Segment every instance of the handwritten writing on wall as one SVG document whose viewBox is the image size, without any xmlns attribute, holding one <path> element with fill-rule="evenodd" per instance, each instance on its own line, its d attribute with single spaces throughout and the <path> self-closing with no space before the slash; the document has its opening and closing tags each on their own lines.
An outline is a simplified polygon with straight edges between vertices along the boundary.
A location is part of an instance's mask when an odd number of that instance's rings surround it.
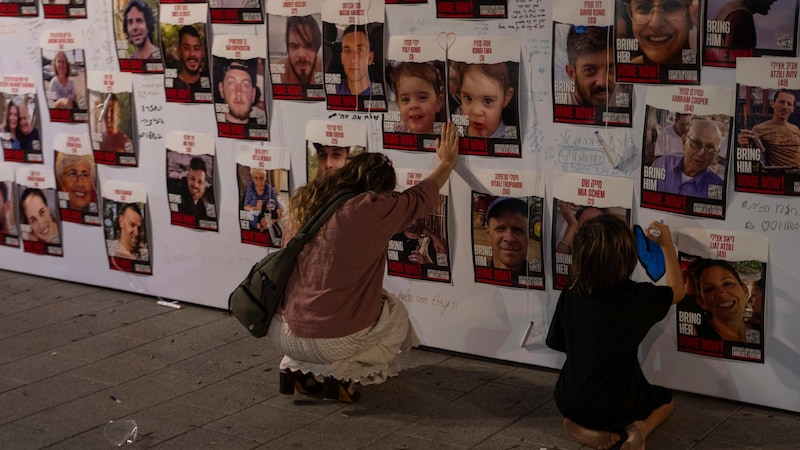
<svg viewBox="0 0 800 450">
<path fill-rule="evenodd" d="M 458 310 L 458 302 L 454 300 L 445 298 L 438 293 L 435 294 L 432 298 L 422 295 L 413 295 L 410 291 L 404 292 L 400 291 L 395 294 L 397 298 L 406 303 L 412 304 L 427 305 L 439 313 L 439 315 L 444 315 L 449 312 L 453 312 Z"/>
<path fill-rule="evenodd" d="M 781 200 L 758 199 L 756 200 L 743 200 L 740 205 L 736 205 L 743 211 L 763 217 L 763 220 L 748 220 L 745 224 L 745 229 L 766 232 L 796 232 L 800 231 L 800 209 L 789 202 Z M 736 207 L 732 205 L 732 209 Z"/>
</svg>

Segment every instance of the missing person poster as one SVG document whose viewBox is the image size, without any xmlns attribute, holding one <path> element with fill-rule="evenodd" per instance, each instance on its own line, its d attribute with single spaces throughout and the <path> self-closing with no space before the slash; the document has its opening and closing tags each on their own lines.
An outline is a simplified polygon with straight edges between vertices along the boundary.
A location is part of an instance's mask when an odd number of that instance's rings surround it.
<svg viewBox="0 0 800 450">
<path fill-rule="evenodd" d="M 88 76 L 89 112 L 89 124 L 91 140 L 91 147 L 94 152 L 95 161 L 99 164 L 136 167 L 138 163 L 135 144 L 134 114 L 132 88 L 132 77 L 131 73 L 89 71 Z"/>
<path fill-rule="evenodd" d="M 33 78 L 26 75 L 5 75 L 0 77 L 0 123 L 4 124 L 3 131 L 0 135 L 2 142 L 4 161 L 11 162 L 43 163 L 42 147 L 39 130 L 40 118 L 37 99 L 37 85 Z"/>
<path fill-rule="evenodd" d="M 698 55 L 701 33 L 697 32 L 699 22 L 699 8 L 697 2 L 677 0 L 664 3 L 657 3 L 649 1 L 617 2 L 617 23 L 625 25 L 619 28 L 615 42 L 616 68 L 616 82 L 623 82 L 665 84 L 700 84 L 700 59 Z M 657 19 L 652 20 L 657 12 L 662 14 Z"/>
<path fill-rule="evenodd" d="M 800 196 L 800 118 L 795 112 L 800 89 L 800 80 L 798 76 L 798 58 L 738 58 L 736 72 L 736 119 L 733 166 L 735 191 L 775 195 Z"/>
<path fill-rule="evenodd" d="M 214 40 L 212 48 L 213 64 L 214 103 L 217 123 L 217 132 L 219 137 L 259 140 L 269 140 L 269 132 L 267 102 L 265 95 L 265 59 L 267 55 L 266 44 L 263 36 L 249 35 L 217 35 Z"/>
<path fill-rule="evenodd" d="M 126 2 L 113 2 L 113 16 L 114 34 L 120 71 L 136 73 L 164 73 L 164 67 L 162 57 L 157 12 L 159 8 L 158 0 L 130 0 Z"/>
<path fill-rule="evenodd" d="M 105 239 L 110 269 L 115 270 L 140 274 L 152 275 L 150 244 L 147 233 L 147 201 L 146 186 L 141 183 L 112 180 L 104 180 L 100 183 L 103 200 L 103 219 Z"/>
<path fill-rule="evenodd" d="M 768 298 L 766 279 L 769 243 L 767 235 L 733 230 L 712 230 L 696 228 L 681 228 L 678 235 L 679 262 L 684 273 L 687 289 L 687 296 L 676 305 L 678 351 L 726 359 L 764 363 L 765 356 L 766 302 Z"/>
<path fill-rule="evenodd" d="M 19 230 L 17 223 L 17 191 L 14 168 L 11 164 L 0 162 L 0 245 L 15 247 L 20 247 Z"/>
<path fill-rule="evenodd" d="M 86 68 L 81 30 L 76 29 L 64 29 L 60 30 L 47 30 L 42 33 L 40 39 L 42 71 L 45 91 L 51 122 L 63 122 L 82 123 L 88 121 L 86 93 Z"/>
<path fill-rule="evenodd" d="M 19 196 L 17 200 L 20 213 L 20 227 L 23 249 L 27 253 L 56 256 L 63 256 L 63 248 L 61 228 L 61 223 L 58 212 L 55 178 L 51 172 L 40 167 L 17 167 L 16 176 L 18 187 L 17 191 Z"/>
<path fill-rule="evenodd" d="M 59 213 L 62 221 L 97 226 L 101 225 L 97 191 L 97 172 L 88 134 L 73 134 L 59 133 L 54 137 L 55 169 L 55 176 L 57 189 Z"/>
<path fill-rule="evenodd" d="M 210 9 L 211 22 L 217 24 L 260 24 L 264 22 L 261 4 L 261 0 L 208 0 L 208 5 Z M 289 3 L 306 3 L 298 1 L 294 2 L 290 1 Z"/>
<path fill-rule="evenodd" d="M 545 290 L 542 237 L 544 216 L 543 200 L 544 196 L 544 177 L 538 173 L 482 169 L 474 172 L 476 180 L 482 184 L 482 191 L 472 190 L 472 204 L 471 213 L 474 277 L 475 282 L 509 287 Z"/>
<path fill-rule="evenodd" d="M 329 52 L 323 52 L 325 72 L 324 78 L 327 106 L 329 110 L 365 111 L 382 112 L 387 109 L 383 75 L 384 59 L 383 55 L 384 43 L 384 0 L 367 0 L 360 2 L 353 2 L 345 0 L 330 0 L 322 3 L 323 41 L 332 44 Z"/>
<path fill-rule="evenodd" d="M 289 193 L 289 180 L 290 154 L 285 148 L 272 145 L 240 142 L 236 147 L 236 171 L 238 183 L 239 203 L 239 219 L 242 243 L 277 248 L 281 247 L 283 232 L 281 218 L 288 209 Z"/>
<path fill-rule="evenodd" d="M 734 94 L 730 88 L 706 85 L 693 87 L 671 86 L 650 87 L 647 91 L 641 179 L 641 206 L 685 215 L 725 219 L 726 203 L 727 152 L 732 122 L 733 106 L 731 100 Z"/>
<path fill-rule="evenodd" d="M 508 157 L 521 158 L 519 127 L 519 69 L 520 45 L 518 37 L 504 36 L 457 36 L 449 50 L 449 81 L 457 83 L 453 88 L 458 94 L 459 103 L 455 110 L 451 110 L 451 121 L 458 127 L 462 137 L 459 142 L 459 153 L 469 155 Z"/>
<path fill-rule="evenodd" d="M 449 255 L 448 222 L 448 202 L 449 182 L 440 190 L 439 201 L 439 207 L 432 213 L 417 219 L 392 237 L 389 242 L 387 257 L 387 273 L 391 276 L 437 282 L 451 283 L 452 272 Z M 401 191 L 416 185 L 429 175 L 431 171 L 412 169 L 395 168 L 399 187 Z"/>
<path fill-rule="evenodd" d="M 630 223 L 633 187 L 630 179 L 626 178 L 601 176 L 563 172 L 555 176 L 553 182 L 553 226 L 551 236 L 552 271 L 555 289 L 564 290 L 571 274 L 572 254 L 572 247 L 574 236 L 583 223 L 592 218 L 604 214 L 615 214 Z"/>
<path fill-rule="evenodd" d="M 553 51 L 552 55 L 553 91 L 553 117 L 555 122 L 592 125 L 632 127 L 633 88 L 631 84 L 615 82 L 614 47 L 615 35 L 613 27 L 613 4 L 609 2 L 592 2 L 593 8 L 575 8 L 575 4 L 568 2 L 554 2 L 553 7 Z"/>
<path fill-rule="evenodd" d="M 15 0 L 12 2 L 6 2 L 0 3 L 0 17 L 35 17 L 38 15 L 37 0 Z"/>
<path fill-rule="evenodd" d="M 431 36 L 389 36 L 385 71 L 387 84 L 388 111 L 384 114 L 383 125 L 383 140 L 385 148 L 413 151 L 435 151 L 436 141 L 447 118 L 446 105 L 449 95 L 445 88 L 445 73 L 444 52 L 436 38 Z"/>
<path fill-rule="evenodd" d="M 504 18 L 508 18 L 508 0 L 434 0 L 436 4 L 437 18 L 477 19 Z"/>
<path fill-rule="evenodd" d="M 305 131 L 306 141 L 306 167 L 307 181 L 322 177 L 327 170 L 338 169 L 344 166 L 348 157 L 366 151 L 367 147 L 367 132 L 365 124 L 353 122 L 339 122 L 312 120 L 307 122 Z"/>
<path fill-rule="evenodd" d="M 737 58 L 744 57 L 775 56 L 796 56 L 797 45 L 796 34 L 798 23 L 798 0 L 759 0 L 755 1 L 737 0 L 705 0 L 705 21 L 703 44 L 703 66 L 736 67 Z"/>
<path fill-rule="evenodd" d="M 47 19 L 81 19 L 87 17 L 86 0 L 43 0 L 42 3 L 44 18 Z"/>
<path fill-rule="evenodd" d="M 170 4 L 160 6 L 160 21 L 165 69 L 164 74 L 165 95 L 168 102 L 192 103 L 212 103 L 212 91 L 209 67 L 207 29 L 208 6 L 204 4 Z"/>
<path fill-rule="evenodd" d="M 171 224 L 195 229 L 217 231 L 218 227 L 218 219 L 216 203 L 214 170 L 215 152 L 215 140 L 212 134 L 172 130 L 166 134 L 166 156 L 167 189 Z"/>
<path fill-rule="evenodd" d="M 325 101 L 325 92 L 323 87 L 324 75 L 323 71 L 321 2 L 288 2 L 280 0 L 267 0 L 269 38 L 268 42 L 271 80 L 273 99 L 280 100 Z"/>
</svg>

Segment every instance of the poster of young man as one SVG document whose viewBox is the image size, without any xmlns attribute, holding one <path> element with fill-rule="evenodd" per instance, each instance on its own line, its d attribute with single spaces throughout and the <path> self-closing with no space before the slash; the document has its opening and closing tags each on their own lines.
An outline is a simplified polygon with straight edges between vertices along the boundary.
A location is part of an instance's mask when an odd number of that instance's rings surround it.
<svg viewBox="0 0 800 450">
<path fill-rule="evenodd" d="M 211 23 L 228 24 L 262 24 L 264 21 L 261 4 L 261 0 L 208 0 L 208 5 L 210 9 Z M 300 1 L 290 3 L 306 3 Z"/>
<path fill-rule="evenodd" d="M 387 110 L 383 73 L 384 61 L 383 55 L 384 43 L 384 12 L 385 8 L 383 0 L 368 0 L 361 2 L 352 2 L 344 0 L 331 0 L 322 3 L 323 41 L 331 46 L 323 52 L 325 72 L 324 77 L 327 106 L 327 110 L 367 111 L 382 112 Z"/>
<path fill-rule="evenodd" d="M 508 18 L 508 0 L 435 0 L 437 11 L 437 18 L 477 19 L 500 18 Z"/>
<path fill-rule="evenodd" d="M 2 142 L 4 161 L 12 162 L 43 163 L 42 147 L 39 130 L 40 119 L 38 114 L 37 89 L 34 79 L 26 75 L 6 75 L 0 77 L 0 121 L 4 126 L 0 135 Z"/>
<path fill-rule="evenodd" d="M 706 25 L 704 29 L 705 35 L 703 39 L 703 66 L 736 67 L 736 60 L 740 57 L 779 56 L 796 56 L 797 44 L 795 37 L 798 24 L 798 0 L 705 0 L 705 11 Z"/>
<path fill-rule="evenodd" d="M 726 208 L 726 169 L 728 158 L 727 152 L 732 122 L 733 107 L 731 103 L 734 93 L 728 88 L 713 86 L 682 87 L 678 86 L 658 86 L 648 88 L 646 100 L 646 114 L 641 177 L 641 206 L 685 215 L 724 219 Z M 647 143 L 652 140 L 647 131 L 655 128 L 661 134 L 674 132 L 675 128 L 671 123 L 687 119 L 678 116 L 686 113 L 691 114 L 691 120 L 682 136 L 665 140 L 656 139 L 660 156 L 656 158 L 647 152 Z"/>
<path fill-rule="evenodd" d="M 207 46 L 207 26 L 208 6 L 204 4 L 171 4 L 160 6 L 160 22 L 165 69 L 164 74 L 165 95 L 168 102 L 194 103 L 212 103 L 212 93 Z"/>
<path fill-rule="evenodd" d="M 765 311 L 767 298 L 766 281 L 769 240 L 767 235 L 733 230 L 712 230 L 696 228 L 681 228 L 678 234 L 678 249 L 679 259 L 686 283 L 686 297 L 676 305 L 676 320 L 678 339 L 678 351 L 688 352 L 711 357 L 763 363 L 765 358 L 764 333 L 767 324 Z"/>
<path fill-rule="evenodd" d="M 161 52 L 157 13 L 159 6 L 157 0 L 129 0 L 125 2 L 114 2 L 113 20 L 116 46 L 120 69 L 121 72 L 144 73 L 164 73 L 164 66 Z"/>
<path fill-rule="evenodd" d="M 502 36 L 457 36 L 449 51 L 449 81 L 458 85 L 452 88 L 457 92 L 459 105 L 451 114 L 451 120 L 458 127 L 462 137 L 459 142 L 459 154 L 520 158 L 519 113 L 519 85 L 518 81 L 520 46 L 518 37 Z"/>
<path fill-rule="evenodd" d="M 617 14 L 626 21 L 625 33 L 619 33 L 615 41 L 616 69 L 616 82 L 624 82 L 666 84 L 700 84 L 700 61 L 698 54 L 700 33 L 697 32 L 699 21 L 699 4 L 690 0 L 676 0 L 663 3 L 652 0 L 618 0 L 616 8 L 622 8 L 622 12 Z"/>
<path fill-rule="evenodd" d="M 166 140 L 167 156 L 166 160 L 167 188 L 171 224 L 195 229 L 217 231 L 218 221 L 214 184 L 215 139 L 213 135 L 202 133 L 172 130 L 167 133 Z"/>
<path fill-rule="evenodd" d="M 87 80 L 89 99 L 89 123 L 91 142 L 91 147 L 94 152 L 95 161 L 99 164 L 136 167 L 138 162 L 134 137 L 134 118 L 132 88 L 132 77 L 131 73 L 88 71 Z"/>
<path fill-rule="evenodd" d="M 800 95 L 800 80 L 797 75 L 799 59 L 795 58 L 738 58 L 736 72 L 736 120 L 734 136 L 734 191 L 777 195 L 800 196 L 800 118 L 800 114 L 795 114 L 797 100 Z"/>
<path fill-rule="evenodd" d="M 616 83 L 613 47 L 616 36 L 613 27 L 613 4 L 599 2 L 599 8 L 575 8 L 574 4 L 567 2 L 555 2 L 553 14 L 553 117 L 555 122 L 591 125 L 632 127 L 632 84 Z"/>
<path fill-rule="evenodd" d="M 17 248 L 20 246 L 19 231 L 17 223 L 16 197 L 17 199 L 14 167 L 10 164 L 0 162 L 0 245 L 3 245 Z"/>
<path fill-rule="evenodd" d="M 290 154 L 285 148 L 264 144 L 242 143 L 236 146 L 236 164 L 239 198 L 239 219 L 242 243 L 277 248 L 281 247 L 283 232 L 281 225 L 281 218 L 288 208 L 289 195 L 288 184 L 290 161 Z"/>
<path fill-rule="evenodd" d="M 307 122 L 305 131 L 307 155 L 306 161 L 307 181 L 324 176 L 326 171 L 343 167 L 349 157 L 365 151 L 367 147 L 367 133 L 365 124 L 353 122 L 335 122 L 312 120 Z"/>
<path fill-rule="evenodd" d="M 42 0 L 43 13 L 45 19 L 81 19 L 87 17 L 86 0 Z"/>
<path fill-rule="evenodd" d="M 88 134 L 73 135 L 59 132 L 54 138 L 55 168 L 54 170 L 58 195 L 58 207 L 62 221 L 97 226 L 101 225 L 97 193 L 97 174 L 95 162 L 89 139 Z"/>
<path fill-rule="evenodd" d="M 472 191 L 472 203 L 471 214 L 474 276 L 474 282 L 519 288 L 545 290 L 542 238 L 544 212 L 543 208 L 544 180 L 542 176 L 528 172 L 480 169 L 475 171 L 476 179 L 488 187 L 488 192 Z"/>
<path fill-rule="evenodd" d="M 214 73 L 213 71 L 214 99 L 218 136 L 223 137 L 258 140 L 269 140 L 269 131 L 267 105 L 265 95 L 265 60 L 267 53 L 264 36 L 248 35 L 220 35 L 215 37 L 212 48 Z"/>
<path fill-rule="evenodd" d="M 390 36 L 388 43 L 387 56 L 385 71 L 387 84 L 388 110 L 384 115 L 383 126 L 383 140 L 385 148 L 413 151 L 435 151 L 435 142 L 447 117 L 446 91 L 444 83 L 446 66 L 443 60 L 444 54 L 435 37 L 429 36 Z"/>
<path fill-rule="evenodd" d="M 18 167 L 16 173 L 18 201 L 20 216 L 20 228 L 23 248 L 26 253 L 56 256 L 63 256 L 63 249 L 61 227 L 56 199 L 56 183 L 52 173 L 40 167 L 28 167 Z"/>
<path fill-rule="evenodd" d="M 630 223 L 633 185 L 629 178 L 611 177 L 564 172 L 556 175 L 553 181 L 553 211 L 552 222 L 553 226 L 551 236 L 552 271 L 555 289 L 561 290 L 565 288 L 571 274 L 572 254 L 572 242 L 577 231 L 586 220 L 602 214 L 615 214 Z"/>
<path fill-rule="evenodd" d="M 413 279 L 450 283 L 452 272 L 449 255 L 448 223 L 448 202 L 449 182 L 440 191 L 438 209 L 434 212 L 418 219 L 394 235 L 389 242 L 387 258 L 387 275 Z M 429 175 L 429 171 L 412 169 L 395 168 L 400 192 L 415 185 Z"/>
<path fill-rule="evenodd" d="M 269 38 L 268 40 L 273 99 L 279 100 L 323 101 L 326 97 L 323 86 L 322 45 L 322 29 L 321 6 L 320 2 L 287 2 L 280 0 L 267 0 Z M 297 5 L 292 7 L 286 5 Z"/>
<path fill-rule="evenodd" d="M 37 4 L 37 0 L 15 0 L 12 2 L 8 2 L 0 3 L 0 17 L 34 17 L 38 16 Z"/>
<path fill-rule="evenodd" d="M 140 274 L 152 275 L 152 271 L 149 239 L 147 235 L 147 217 L 146 186 L 141 183 L 112 180 L 103 180 L 100 185 L 103 198 L 103 218 L 105 239 L 110 269 L 115 270 Z"/>
<path fill-rule="evenodd" d="M 80 30 L 48 30 L 43 32 L 40 38 L 42 71 L 44 83 L 44 87 L 51 122 L 65 122 L 82 123 L 88 121 L 86 93 L 86 67 L 84 55 L 82 34 Z"/>
</svg>

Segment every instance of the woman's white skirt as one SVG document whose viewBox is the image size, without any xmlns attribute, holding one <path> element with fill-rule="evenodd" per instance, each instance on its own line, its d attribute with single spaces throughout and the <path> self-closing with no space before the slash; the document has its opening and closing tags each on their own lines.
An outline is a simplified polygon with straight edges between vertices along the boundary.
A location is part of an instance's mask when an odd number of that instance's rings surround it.
<svg viewBox="0 0 800 450">
<path fill-rule="evenodd" d="M 407 311 L 402 303 L 384 289 L 381 295 L 382 309 L 378 320 L 370 326 L 351 335 L 339 338 L 304 338 L 293 335 L 280 315 L 275 315 L 270 326 L 270 335 L 276 347 L 285 355 L 280 364 L 280 369 L 313 373 L 316 378 L 320 380 L 324 377 L 334 377 L 338 379 L 356 381 L 363 385 L 384 383 L 389 377 L 398 375 L 398 354 L 420 344 L 419 340 L 410 323 Z"/>
</svg>

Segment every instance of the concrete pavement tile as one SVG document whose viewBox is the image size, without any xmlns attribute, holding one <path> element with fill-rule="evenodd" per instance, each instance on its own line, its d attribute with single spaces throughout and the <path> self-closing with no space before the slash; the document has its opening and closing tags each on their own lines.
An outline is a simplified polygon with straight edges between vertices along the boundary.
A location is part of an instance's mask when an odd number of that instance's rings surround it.
<svg viewBox="0 0 800 450">
<path fill-rule="evenodd" d="M 277 392 L 279 365 L 280 358 L 275 358 L 265 363 L 246 370 L 231 377 L 230 380 L 253 384 L 261 386 L 268 390 Z"/>
<path fill-rule="evenodd" d="M 747 406 L 743 406 L 721 424 L 713 429 L 705 436 L 704 440 L 735 446 L 745 442 L 752 446 L 764 448 L 787 448 L 792 445 L 796 449 L 800 444 L 800 428 L 798 424 L 799 414 Z"/>
<path fill-rule="evenodd" d="M 0 376 L 18 380 L 24 383 L 30 383 L 64 373 L 87 364 L 85 361 L 61 354 L 56 350 L 45 353 L 41 353 L 1 365 L 0 366 Z"/>
<path fill-rule="evenodd" d="M 194 407 L 186 404 L 170 401 L 146 409 L 131 416 L 136 419 L 140 433 L 146 434 L 159 441 L 164 441 L 200 427 L 223 416 L 223 414 L 212 410 Z"/>
<path fill-rule="evenodd" d="M 106 392 L 113 397 L 119 402 L 124 404 L 133 411 L 139 411 L 179 397 L 185 394 L 198 389 L 201 387 L 194 384 L 160 378 L 153 374 L 139 377 L 127 382 L 109 388 Z"/>
<path fill-rule="evenodd" d="M 513 367 L 496 364 L 492 365 L 481 361 L 469 361 L 462 358 L 450 358 L 438 364 L 422 369 L 415 375 L 415 381 L 426 384 L 437 386 L 456 391 L 467 392 L 474 390 L 502 376 L 511 371 Z"/>
<path fill-rule="evenodd" d="M 16 379 L 13 379 L 0 376 L 0 393 L 6 392 L 13 389 L 26 384 Z"/>
<path fill-rule="evenodd" d="M 63 374 L 20 387 L 11 391 L 0 394 L 0 402 L 3 406 L 0 410 L 0 423 L 7 423 L 64 403 L 77 399 L 108 388 L 108 385 L 68 374 Z"/>
<path fill-rule="evenodd" d="M 511 438 L 503 435 L 494 435 L 474 446 L 470 447 L 471 450 L 505 450 L 509 449 L 522 450 L 545 450 L 549 448 L 563 448 L 561 447 L 548 447 L 541 444 L 518 439 Z M 588 450 L 591 449 L 588 447 L 582 447 Z"/>
<path fill-rule="evenodd" d="M 210 350 L 224 345 L 229 342 L 240 340 L 242 336 L 237 336 L 220 321 L 205 324 L 155 341 L 130 351 L 156 358 L 170 364 Z"/>
<path fill-rule="evenodd" d="M 115 445 L 111 443 L 111 439 L 104 434 L 105 425 L 87 431 L 76 436 L 71 437 L 47 447 L 47 450 L 103 449 L 114 448 Z M 135 441 L 129 444 L 124 445 L 124 450 L 135 450 L 148 449 L 160 443 L 160 441 L 144 433 L 139 433 Z"/>
<path fill-rule="evenodd" d="M 277 450 L 294 449 L 314 449 L 337 450 L 352 450 L 354 447 L 350 443 L 340 440 L 337 435 L 334 437 L 317 434 L 312 431 L 305 430 L 301 432 L 292 431 L 256 448 L 258 450 L 264 450 L 273 449 Z M 394 448 L 398 449 L 403 447 L 370 447 L 373 448 Z"/>
<path fill-rule="evenodd" d="M 539 389 L 552 394 L 554 388 L 559 375 L 559 371 L 552 369 L 545 368 L 521 367 L 516 367 L 508 373 L 495 380 L 498 383 L 513 385 L 533 389 Z"/>
<path fill-rule="evenodd" d="M 429 385 L 416 382 L 415 376 L 401 376 L 390 379 L 386 382 L 380 385 L 363 387 L 362 392 L 363 396 L 359 403 L 361 405 L 390 410 L 400 413 L 416 416 L 426 416 L 464 395 L 462 392 L 436 388 L 432 389 Z"/>
<path fill-rule="evenodd" d="M 302 427 L 299 432 L 307 431 L 311 433 L 327 436 L 335 436 L 338 441 L 350 444 L 351 448 L 372 447 L 375 441 L 401 429 L 410 423 L 417 419 L 417 417 L 405 414 L 400 414 L 393 411 L 365 407 L 358 404 L 343 407 L 340 411 L 327 415 L 317 422 Z"/>
<path fill-rule="evenodd" d="M 273 440 L 285 434 L 299 429 L 319 421 L 321 416 L 270 406 L 268 401 L 243 410 L 206 425 L 204 428 L 239 437 L 245 440 L 250 440 L 262 444 Z"/>
<path fill-rule="evenodd" d="M 572 438 L 564 429 L 562 423 L 563 417 L 552 400 L 549 400 L 499 432 L 495 436 L 502 437 L 516 442 L 549 448 L 576 449 L 583 447 L 580 443 Z"/>
<path fill-rule="evenodd" d="M 182 320 L 182 317 L 169 314 L 164 314 L 150 317 L 131 323 L 123 325 L 108 332 L 130 338 L 146 341 L 152 341 L 164 338 L 190 329 L 197 326 L 191 322 Z"/>
<path fill-rule="evenodd" d="M 248 439 L 242 438 L 214 430 L 203 428 L 197 428 L 167 441 L 158 444 L 152 447 L 155 450 L 175 450 L 198 449 L 211 450 L 215 449 L 226 450 L 242 450 L 255 448 L 260 444 Z"/>
<path fill-rule="evenodd" d="M 400 353 L 399 358 L 400 371 L 402 375 L 406 375 L 406 373 L 415 373 L 419 371 L 438 364 L 450 358 L 450 356 L 442 353 L 438 353 L 430 350 L 414 348 L 409 351 Z"/>
<path fill-rule="evenodd" d="M 58 442 L 59 437 L 46 433 L 44 433 L 39 430 L 15 423 L 11 423 L 0 426 L 0 448 L 4 449 L 23 450 L 29 450 L 40 449 L 48 445 Z"/>
<path fill-rule="evenodd" d="M 394 432 L 389 434 L 366 445 L 361 447 L 363 450 L 372 449 L 392 449 L 415 450 L 428 450 L 433 449 L 452 450 L 469 448 L 450 444 L 443 442 L 436 442 L 418 437 L 405 434 L 398 432 Z M 510 446 L 504 448 L 509 449 L 516 447 Z"/>
<path fill-rule="evenodd" d="M 97 335 L 91 336 L 55 349 L 55 352 L 62 356 L 70 356 L 90 363 L 98 361 L 140 346 L 145 344 L 146 342 L 142 340 L 129 338 L 115 334 L 113 330 Z"/>
<path fill-rule="evenodd" d="M 54 285 L 60 283 L 58 280 L 15 272 L 4 272 L 4 273 L 13 275 L 0 279 L 0 292 L 4 292 L 0 298 L 3 303 L 14 303 L 10 301 L 12 296 L 44 287 Z"/>
<path fill-rule="evenodd" d="M 166 366 L 167 363 L 149 356 L 127 351 L 95 362 L 76 369 L 72 371 L 73 374 L 106 383 L 110 385 L 114 385 L 128 381 L 144 375 L 153 373 Z"/>
<path fill-rule="evenodd" d="M 267 392 L 262 386 L 228 380 L 210 385 L 176 398 L 173 402 L 192 406 L 198 408 L 202 408 L 228 415 L 262 402 L 275 395 L 276 391 Z"/>
<path fill-rule="evenodd" d="M 512 386 L 491 383 L 479 389 L 470 392 L 447 405 L 433 412 L 428 416 L 409 425 L 401 430 L 402 433 L 440 442 L 467 447 L 475 445 L 510 425 L 540 406 L 548 400 L 536 391 Z"/>
</svg>

